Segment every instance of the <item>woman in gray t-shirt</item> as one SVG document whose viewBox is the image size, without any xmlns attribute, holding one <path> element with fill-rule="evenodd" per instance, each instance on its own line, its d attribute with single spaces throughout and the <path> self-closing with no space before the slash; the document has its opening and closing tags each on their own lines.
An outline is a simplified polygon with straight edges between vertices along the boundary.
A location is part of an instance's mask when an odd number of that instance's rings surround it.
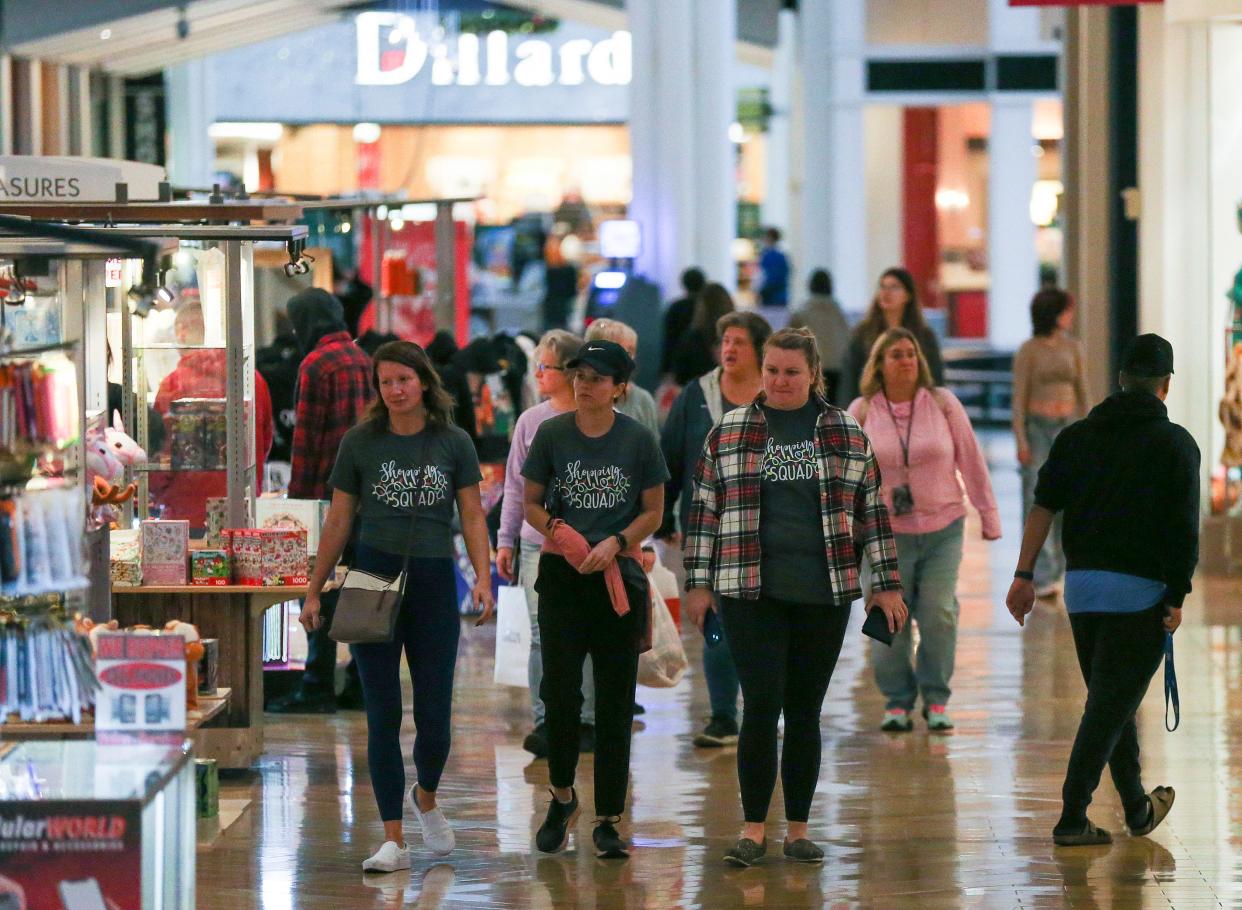
<svg viewBox="0 0 1242 910">
<path fill-rule="evenodd" d="M 454 834 L 436 801 L 436 790 L 449 753 L 453 683 L 460 625 L 456 599 L 451 523 L 454 505 L 459 509 L 467 549 L 478 580 L 472 595 L 485 623 L 492 611 L 489 541 L 480 496 L 481 469 L 470 438 L 452 423 L 452 401 L 422 347 L 400 340 L 382 345 L 374 355 L 373 381 L 379 397 L 364 420 L 343 437 L 330 481 L 334 493 L 300 620 L 309 632 L 321 626 L 320 595 L 349 538 L 355 513 L 360 517 L 359 542 L 354 561 L 356 568 L 391 577 L 398 575 L 408 552 L 408 573 L 393 641 L 351 645 L 363 688 L 368 724 L 368 766 L 385 833 L 385 843 L 363 863 L 364 870 L 389 872 L 410 867 L 410 853 L 402 835 L 403 800 L 421 827 L 424 843 L 440 856 L 449 853 L 455 845 Z M 418 779 L 406 794 L 404 765 L 399 738 L 402 716 L 400 665 L 403 650 L 414 684 L 416 735 L 413 754 Z"/>
</svg>

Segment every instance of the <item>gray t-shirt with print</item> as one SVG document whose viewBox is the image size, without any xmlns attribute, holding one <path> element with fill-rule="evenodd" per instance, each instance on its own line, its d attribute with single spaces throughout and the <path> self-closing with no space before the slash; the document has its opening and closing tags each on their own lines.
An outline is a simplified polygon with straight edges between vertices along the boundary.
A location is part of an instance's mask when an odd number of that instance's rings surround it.
<svg viewBox="0 0 1242 910">
<path fill-rule="evenodd" d="M 378 432 L 365 424 L 351 429 L 342 439 L 329 483 L 332 488 L 359 497 L 360 542 L 388 553 L 404 554 L 411 537 L 411 523 L 415 524 L 411 557 L 453 557 L 451 524 L 458 490 L 481 482 L 481 472 L 473 443 L 463 429 L 454 426 L 442 427 L 429 425 L 417 434 L 405 436 L 388 431 Z"/>
<path fill-rule="evenodd" d="M 832 600 L 820 503 L 819 463 L 815 455 L 814 435 L 819 411 L 813 400 L 792 412 L 764 406 L 763 413 L 767 424 L 768 438 L 761 465 L 760 515 L 761 563 L 760 567 L 762 592 L 765 596 L 799 603 L 830 604 Z"/>
<path fill-rule="evenodd" d="M 593 545 L 613 534 L 623 531 L 641 513 L 641 495 L 644 490 L 664 484 L 670 476 L 657 440 L 652 432 L 631 418 L 617 412 L 612 428 L 602 436 L 593 439 L 578 430 L 574 411 L 547 419 L 537 430 L 522 470 L 522 476 L 546 487 L 545 505 L 552 516 L 563 519 Z"/>
</svg>

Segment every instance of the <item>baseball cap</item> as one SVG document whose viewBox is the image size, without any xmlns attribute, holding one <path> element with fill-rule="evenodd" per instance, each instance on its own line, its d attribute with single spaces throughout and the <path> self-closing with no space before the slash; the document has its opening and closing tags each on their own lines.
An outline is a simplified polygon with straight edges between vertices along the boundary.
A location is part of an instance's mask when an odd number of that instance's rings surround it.
<svg viewBox="0 0 1242 910">
<path fill-rule="evenodd" d="M 566 364 L 567 368 L 574 369 L 584 365 L 590 367 L 600 374 L 609 376 L 618 382 L 628 381 L 636 365 L 625 349 L 615 342 L 600 340 L 589 342 L 579 349 L 578 354 Z"/>
<path fill-rule="evenodd" d="M 1172 344 L 1154 332 L 1137 336 L 1126 348 L 1122 361 L 1122 371 L 1132 376 L 1141 377 L 1163 377 L 1173 373 L 1174 359 Z"/>
</svg>

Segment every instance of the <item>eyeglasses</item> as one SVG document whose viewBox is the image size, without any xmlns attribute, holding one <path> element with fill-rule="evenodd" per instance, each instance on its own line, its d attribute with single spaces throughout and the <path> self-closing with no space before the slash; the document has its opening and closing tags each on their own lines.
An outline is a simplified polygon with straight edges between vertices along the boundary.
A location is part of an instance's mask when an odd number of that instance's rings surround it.
<svg viewBox="0 0 1242 910">
<path fill-rule="evenodd" d="M 540 375 L 549 371 L 554 371 L 563 372 L 565 367 L 558 366 L 554 366 L 542 363 L 538 363 L 536 366 L 536 373 Z"/>
</svg>

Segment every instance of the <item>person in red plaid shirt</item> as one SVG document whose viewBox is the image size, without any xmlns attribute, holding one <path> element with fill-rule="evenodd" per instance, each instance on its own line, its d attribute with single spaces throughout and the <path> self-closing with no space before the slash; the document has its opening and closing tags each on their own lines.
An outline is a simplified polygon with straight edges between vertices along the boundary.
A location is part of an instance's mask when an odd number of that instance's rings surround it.
<svg viewBox="0 0 1242 910">
<path fill-rule="evenodd" d="M 708 435 L 695 476 L 685 552 L 687 613 L 701 630 L 715 593 L 743 692 L 743 718 L 738 746 L 738 772 L 745 822 L 741 837 L 724 858 L 730 865 L 750 866 L 767 853 L 765 824 L 777 774 L 778 721 L 785 714 L 784 752 L 780 765 L 788 825 L 783 851 L 789 860 L 822 863 L 824 851 L 807 838 L 807 822 L 820 768 L 820 711 L 843 641 L 852 602 L 862 596 L 858 561 L 865 554 L 873 570 L 870 609 L 882 610 L 891 632 L 900 630 L 908 617 L 901 591 L 896 546 L 881 495 L 880 473 L 868 439 L 853 418 L 824 400 L 822 370 L 814 335 L 805 328 L 777 331 L 763 346 L 763 391 L 751 405 L 727 412 Z"/>
<path fill-rule="evenodd" d="M 331 499 L 328 483 L 343 436 L 363 418 L 374 397 L 371 358 L 354 342 L 347 328 L 342 305 L 335 296 L 319 288 L 309 288 L 289 299 L 288 314 L 304 357 L 299 369 L 295 398 L 295 416 L 288 497 L 302 499 Z M 308 634 L 308 652 L 304 674 L 296 692 L 269 705 L 268 710 L 280 713 L 333 713 L 338 703 L 334 688 L 336 643 L 326 635 L 327 621 L 317 630 Z M 362 699 L 356 668 L 351 660 L 340 706 L 361 709 Z M 322 595 L 326 621 L 335 605 L 335 591 Z"/>
</svg>

